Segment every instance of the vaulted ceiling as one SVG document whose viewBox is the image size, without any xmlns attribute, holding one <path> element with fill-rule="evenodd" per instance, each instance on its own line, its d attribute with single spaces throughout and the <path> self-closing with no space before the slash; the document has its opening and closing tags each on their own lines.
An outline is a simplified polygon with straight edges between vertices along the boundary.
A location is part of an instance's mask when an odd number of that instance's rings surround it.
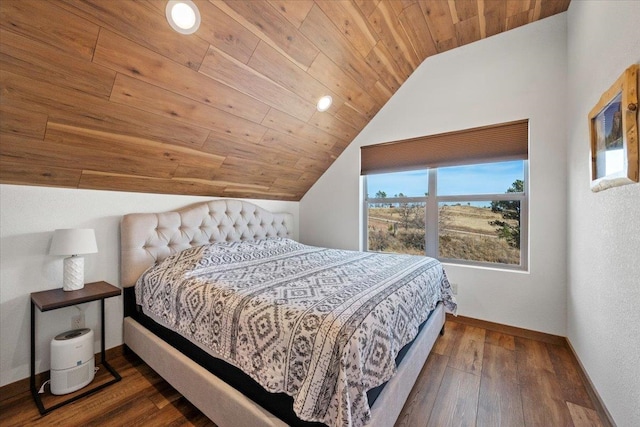
<svg viewBox="0 0 640 427">
<path fill-rule="evenodd" d="M 201 13 L 201 26 L 195 34 L 185 35 L 172 31 L 165 18 L 166 0 L 4 0 L 0 1 L 0 182 L 77 188 L 290 200 L 299 200 L 425 58 L 567 10 L 570 0 L 274 0 L 250 1 L 194 0 Z M 317 99 L 330 94 L 334 102 L 327 112 L 316 111 Z"/>
</svg>

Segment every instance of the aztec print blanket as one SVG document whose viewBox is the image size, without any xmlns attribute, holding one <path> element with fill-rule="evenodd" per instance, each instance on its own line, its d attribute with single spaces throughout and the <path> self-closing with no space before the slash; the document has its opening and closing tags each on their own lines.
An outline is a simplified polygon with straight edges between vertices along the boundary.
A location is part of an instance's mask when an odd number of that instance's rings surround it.
<svg viewBox="0 0 640 427">
<path fill-rule="evenodd" d="M 307 246 L 284 237 L 250 242 L 217 243 L 188 249 L 169 257 L 143 274 L 136 284 L 136 299 L 147 315 L 243 370 L 270 392 L 285 392 L 294 398 L 294 411 L 302 420 L 322 422 L 330 426 L 362 426 L 370 419 L 370 411 L 366 391 L 387 381 L 395 372 L 395 358 L 402 347 L 415 338 L 419 327 L 440 300 L 451 313 L 457 310 L 446 275 L 439 261 L 427 257 L 338 250 Z"/>
</svg>

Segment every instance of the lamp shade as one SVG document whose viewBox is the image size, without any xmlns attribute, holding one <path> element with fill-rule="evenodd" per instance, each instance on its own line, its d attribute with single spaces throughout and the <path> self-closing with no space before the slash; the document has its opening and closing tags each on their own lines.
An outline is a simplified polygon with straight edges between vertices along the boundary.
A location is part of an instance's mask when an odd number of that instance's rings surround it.
<svg viewBox="0 0 640 427">
<path fill-rule="evenodd" d="M 50 250 L 50 255 L 73 255 L 94 253 L 98 252 L 94 229 L 55 229 Z"/>
</svg>

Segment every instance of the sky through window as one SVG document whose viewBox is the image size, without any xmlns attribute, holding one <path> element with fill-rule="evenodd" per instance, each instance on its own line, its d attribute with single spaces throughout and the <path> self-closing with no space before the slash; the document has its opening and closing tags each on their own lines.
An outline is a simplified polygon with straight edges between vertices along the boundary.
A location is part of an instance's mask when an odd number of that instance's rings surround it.
<svg viewBox="0 0 640 427">
<path fill-rule="evenodd" d="M 438 196 L 445 196 L 479 194 L 503 194 L 518 179 L 522 180 L 524 176 L 524 164 L 522 160 L 514 161 L 438 168 Z M 386 197 L 393 197 L 401 193 L 411 197 L 424 196 L 428 188 L 428 172 L 424 170 L 418 170 L 393 173 L 367 175 L 367 188 L 369 197 L 375 197 L 378 191 L 386 192 Z"/>
</svg>

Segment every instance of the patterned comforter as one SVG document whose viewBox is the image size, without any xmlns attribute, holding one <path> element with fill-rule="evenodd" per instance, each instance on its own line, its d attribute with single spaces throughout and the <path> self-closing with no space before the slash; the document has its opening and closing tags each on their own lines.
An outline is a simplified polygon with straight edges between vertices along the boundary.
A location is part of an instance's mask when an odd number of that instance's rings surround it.
<svg viewBox="0 0 640 427">
<path fill-rule="evenodd" d="M 330 426 L 362 426 L 371 418 L 366 391 L 387 381 L 395 371 L 395 358 L 400 349 L 417 335 L 418 327 L 441 300 L 449 311 L 455 312 L 456 306 L 449 283 L 440 263 L 429 257 L 370 253 L 329 249 L 307 246 L 285 238 L 276 238 L 250 242 L 217 243 L 188 249 L 168 258 L 142 275 L 136 285 L 136 298 L 144 313 L 243 370 L 270 392 L 284 392 L 294 397 L 294 412 L 303 420 L 322 422 Z"/>
</svg>

